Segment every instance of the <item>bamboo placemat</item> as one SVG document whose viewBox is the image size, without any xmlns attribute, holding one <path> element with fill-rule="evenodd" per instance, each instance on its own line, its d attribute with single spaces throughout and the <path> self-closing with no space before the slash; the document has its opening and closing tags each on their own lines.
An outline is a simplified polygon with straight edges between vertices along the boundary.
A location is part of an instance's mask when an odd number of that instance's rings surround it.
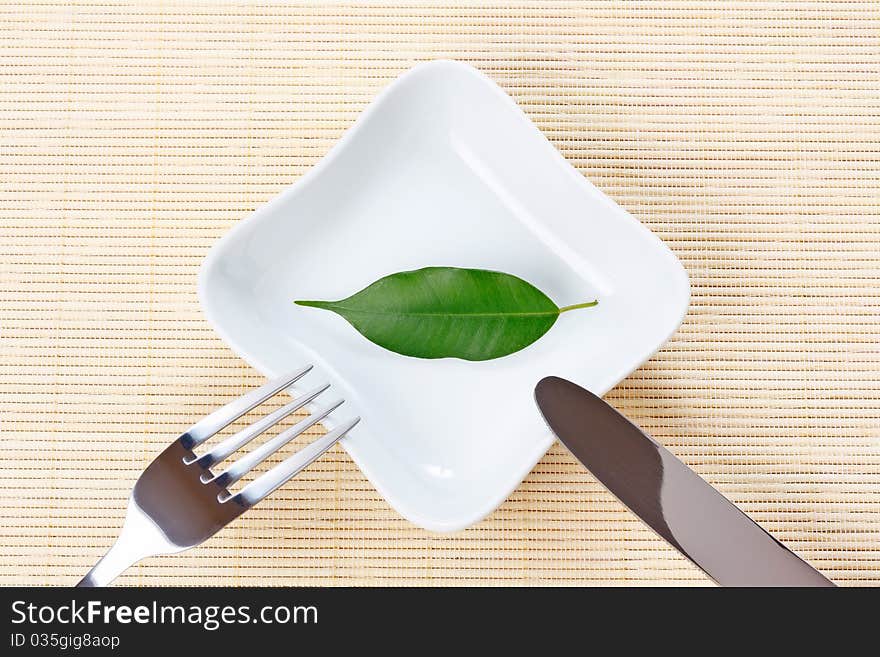
<svg viewBox="0 0 880 657">
<path fill-rule="evenodd" d="M 36 3 L 0 6 L 0 314 L 2 337 L 0 584 L 68 584 L 74 583 L 115 538 L 131 483 L 160 447 L 195 418 L 261 381 L 206 325 L 195 297 L 195 274 L 208 248 L 235 223 L 314 166 L 383 85 L 419 61 L 442 57 L 463 60 L 483 70 L 508 91 L 574 166 L 661 236 L 686 264 L 693 286 L 692 307 L 681 329 L 663 350 L 607 397 L 785 542 L 841 584 L 880 584 L 880 6 L 875 2 L 614 2 L 411 4 Z M 388 507 L 342 451 L 337 449 L 262 506 L 201 548 L 177 557 L 147 560 L 123 579 L 126 584 L 705 584 L 705 578 L 630 515 L 561 449 L 555 446 L 504 505 L 487 520 L 455 536 L 436 536 L 411 526 Z"/>
</svg>

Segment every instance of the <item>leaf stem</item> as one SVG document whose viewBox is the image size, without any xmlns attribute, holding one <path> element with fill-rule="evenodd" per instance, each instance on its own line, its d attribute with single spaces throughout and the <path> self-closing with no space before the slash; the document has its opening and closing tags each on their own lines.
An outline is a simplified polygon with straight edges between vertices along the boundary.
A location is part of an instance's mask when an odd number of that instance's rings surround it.
<svg viewBox="0 0 880 657">
<path fill-rule="evenodd" d="M 572 305 L 566 306 L 559 308 L 559 313 L 561 314 L 568 311 L 578 309 L 584 308 L 591 307 L 598 305 L 598 300 L 593 300 L 593 301 Z"/>
</svg>

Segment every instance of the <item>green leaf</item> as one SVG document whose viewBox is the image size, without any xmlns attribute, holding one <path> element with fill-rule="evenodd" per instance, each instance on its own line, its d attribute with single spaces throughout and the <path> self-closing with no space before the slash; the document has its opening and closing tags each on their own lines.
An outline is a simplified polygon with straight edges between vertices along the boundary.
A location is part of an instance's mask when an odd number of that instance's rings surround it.
<svg viewBox="0 0 880 657">
<path fill-rule="evenodd" d="M 300 305 L 330 310 L 342 316 L 367 338 L 376 344 L 399 354 L 428 359 L 453 357 L 474 361 L 494 359 L 519 351 L 534 342 L 551 328 L 561 312 L 596 305 L 597 301 L 560 308 L 540 290 L 516 276 L 487 270 L 446 267 L 429 267 L 413 271 L 396 273 L 382 278 L 348 298 L 338 301 L 295 301 Z"/>
</svg>

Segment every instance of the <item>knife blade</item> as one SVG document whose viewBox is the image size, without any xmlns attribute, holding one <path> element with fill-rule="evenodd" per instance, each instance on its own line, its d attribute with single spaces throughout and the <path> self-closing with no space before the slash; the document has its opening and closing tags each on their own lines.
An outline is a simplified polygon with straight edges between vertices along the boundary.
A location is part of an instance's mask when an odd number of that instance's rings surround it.
<svg viewBox="0 0 880 657">
<path fill-rule="evenodd" d="M 559 377 L 546 377 L 535 388 L 535 400 L 551 430 L 576 458 L 617 498 L 651 528 L 720 585 L 727 586 L 771 586 L 834 587 L 833 583 L 768 533 L 670 452 L 600 398 L 582 387 Z"/>
</svg>

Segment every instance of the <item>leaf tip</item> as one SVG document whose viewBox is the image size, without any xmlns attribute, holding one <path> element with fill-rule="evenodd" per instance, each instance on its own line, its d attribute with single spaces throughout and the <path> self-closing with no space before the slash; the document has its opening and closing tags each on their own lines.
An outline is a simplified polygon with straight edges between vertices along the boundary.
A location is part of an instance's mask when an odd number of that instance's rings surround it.
<svg viewBox="0 0 880 657">
<path fill-rule="evenodd" d="M 559 314 L 572 310 L 584 308 L 594 307 L 599 304 L 598 298 L 588 302 L 567 306 L 559 308 Z"/>
</svg>

